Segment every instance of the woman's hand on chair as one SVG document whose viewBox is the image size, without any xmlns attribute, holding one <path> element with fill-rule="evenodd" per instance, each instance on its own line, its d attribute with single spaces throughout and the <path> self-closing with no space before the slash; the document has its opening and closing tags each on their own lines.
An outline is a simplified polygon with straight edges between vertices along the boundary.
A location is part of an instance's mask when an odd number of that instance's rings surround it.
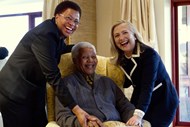
<svg viewBox="0 0 190 127">
<path fill-rule="evenodd" d="M 141 127 L 142 122 L 142 118 L 136 115 L 133 115 L 126 123 L 126 125 L 131 126 L 137 126 Z"/>
</svg>

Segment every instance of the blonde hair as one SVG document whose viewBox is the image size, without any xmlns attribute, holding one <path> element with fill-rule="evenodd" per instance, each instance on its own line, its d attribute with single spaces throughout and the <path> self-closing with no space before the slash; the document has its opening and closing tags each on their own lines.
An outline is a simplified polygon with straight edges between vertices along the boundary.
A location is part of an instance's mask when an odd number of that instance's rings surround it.
<svg viewBox="0 0 190 127">
<path fill-rule="evenodd" d="M 123 51 L 116 46 L 114 39 L 114 34 L 113 34 L 115 27 L 116 27 L 121 24 L 126 24 L 127 28 L 133 33 L 136 38 L 136 41 L 141 42 L 143 42 L 143 39 L 139 32 L 138 32 L 136 28 L 131 22 L 125 20 L 122 20 L 118 21 L 112 26 L 111 31 L 110 37 L 111 47 L 111 52 L 113 56 L 113 58 L 111 60 L 112 63 L 116 64 L 120 64 L 120 58 L 123 54 Z"/>
</svg>

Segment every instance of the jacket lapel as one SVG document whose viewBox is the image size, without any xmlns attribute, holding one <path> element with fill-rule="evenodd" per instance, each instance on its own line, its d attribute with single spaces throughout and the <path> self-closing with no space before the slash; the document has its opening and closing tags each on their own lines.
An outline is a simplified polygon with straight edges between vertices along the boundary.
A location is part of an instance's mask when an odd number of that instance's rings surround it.
<svg viewBox="0 0 190 127">
<path fill-rule="evenodd" d="M 137 49 L 136 54 L 132 54 L 132 57 L 130 58 L 131 60 L 134 64 L 134 65 L 129 74 L 126 72 L 122 66 L 120 66 L 121 69 L 129 80 L 132 82 L 133 82 L 131 76 L 132 78 L 133 73 L 135 70 L 137 66 L 137 64 L 135 60 L 133 59 L 136 57 L 140 57 L 140 45 L 141 44 L 137 43 L 137 47 L 136 51 Z"/>
</svg>

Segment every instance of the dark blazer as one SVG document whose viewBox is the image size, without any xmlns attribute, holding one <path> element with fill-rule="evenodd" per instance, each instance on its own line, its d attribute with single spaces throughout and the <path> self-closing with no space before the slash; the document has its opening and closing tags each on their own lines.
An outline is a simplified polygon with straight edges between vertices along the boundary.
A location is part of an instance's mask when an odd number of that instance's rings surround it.
<svg viewBox="0 0 190 127">
<path fill-rule="evenodd" d="M 44 103 L 45 99 L 46 82 L 53 86 L 61 85 L 62 81 L 61 76 L 58 66 L 60 59 L 60 55 L 71 50 L 72 45 L 68 46 L 63 42 L 65 38 L 61 37 L 58 29 L 55 23 L 55 19 L 53 18 L 45 21 L 27 33 L 25 35 L 21 40 L 13 53 L 5 65 L 2 69 L 0 73 L 0 93 L 4 95 L 8 99 L 16 101 L 20 103 L 28 103 L 37 104 Z"/>
<path fill-rule="evenodd" d="M 126 78 L 124 86 L 126 88 L 130 86 L 131 85 L 133 85 L 134 90 L 131 98 L 131 102 L 136 106 L 136 108 L 141 110 L 146 113 L 145 114 L 144 118 L 151 122 L 157 119 L 163 120 L 164 119 L 169 115 L 171 115 L 173 119 L 177 107 L 179 103 L 178 96 L 173 84 L 172 83 L 163 63 L 160 57 L 156 51 L 150 47 L 145 45 L 141 43 L 137 43 L 135 52 L 132 56 L 132 58 L 128 59 L 124 56 L 123 57 L 122 65 L 121 65 L 124 72 L 126 76 Z"/>
</svg>

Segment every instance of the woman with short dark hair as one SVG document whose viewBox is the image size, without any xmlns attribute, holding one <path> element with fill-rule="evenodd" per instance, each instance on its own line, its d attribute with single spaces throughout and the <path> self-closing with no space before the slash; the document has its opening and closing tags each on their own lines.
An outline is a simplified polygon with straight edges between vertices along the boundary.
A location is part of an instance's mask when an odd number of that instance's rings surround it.
<svg viewBox="0 0 190 127">
<path fill-rule="evenodd" d="M 79 25 L 81 14 L 81 10 L 78 4 L 71 1 L 63 1 L 56 7 L 53 19 L 48 19 L 26 33 L 2 69 L 0 73 L 0 107 L 2 115 L 4 127 L 45 127 L 47 123 L 47 119 L 46 114 L 45 107 L 46 81 L 54 88 L 55 92 L 57 87 L 63 85 L 64 89 L 64 93 L 62 96 L 62 100 L 63 104 L 70 107 L 71 109 L 79 109 L 79 108 L 74 101 L 66 87 L 64 87 L 58 65 L 62 54 L 70 51 L 73 45 L 67 45 L 64 40 L 69 36 L 75 32 Z M 75 114 L 79 111 L 73 110 Z M 84 119 L 85 117 L 80 114 Z"/>
</svg>

